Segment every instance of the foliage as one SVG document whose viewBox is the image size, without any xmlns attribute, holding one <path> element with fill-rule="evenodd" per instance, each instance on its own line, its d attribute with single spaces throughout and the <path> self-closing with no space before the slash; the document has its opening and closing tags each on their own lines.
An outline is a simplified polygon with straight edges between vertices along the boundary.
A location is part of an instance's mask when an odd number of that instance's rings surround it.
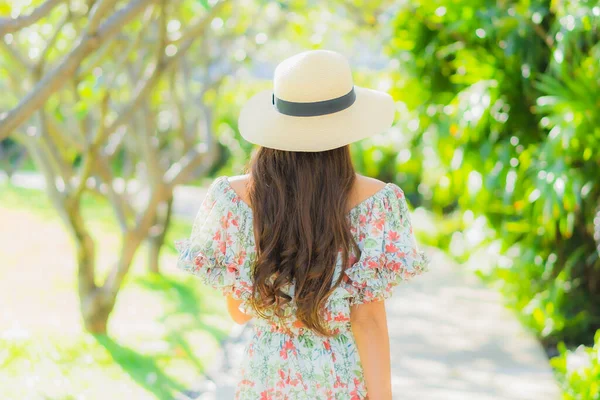
<svg viewBox="0 0 600 400">
<path fill-rule="evenodd" d="M 12 173 L 21 168 L 23 163 L 25 162 L 25 150 L 14 141 L 9 138 L 0 142 L 0 169 L 6 172 L 9 177 L 13 174 Z"/>
<path fill-rule="evenodd" d="M 174 3 L 145 0 L 98 0 L 94 2 L 53 0 L 46 2 L 17 2 L 6 6 L 12 18 L 0 19 L 0 32 L 4 33 L 0 49 L 0 88 L 12 95 L 1 98 L 0 106 L 8 111 L 0 114 L 0 139 L 7 136 L 24 146 L 45 178 L 47 191 L 76 242 L 81 309 L 87 328 L 96 333 L 104 333 L 120 287 L 128 272 L 133 258 L 144 241 L 150 242 L 149 268 L 157 273 L 160 252 L 170 220 L 175 187 L 210 171 L 223 146 L 216 142 L 214 132 L 214 107 L 220 94 L 219 88 L 225 77 L 236 73 L 258 50 L 271 32 L 280 28 L 286 15 L 281 6 L 274 4 L 263 14 L 265 4 L 259 2 L 245 11 L 236 8 L 231 0 L 208 2 L 186 1 Z M 94 242 L 82 213 L 82 194 L 92 192 L 109 202 L 120 225 L 120 256 L 103 280 L 95 274 L 105 266 L 98 265 Z M 242 33 L 257 39 L 248 40 Z"/>
<path fill-rule="evenodd" d="M 593 348 L 588 348 L 584 346 L 580 346 L 574 351 L 568 351 L 563 343 L 559 343 L 560 356 L 553 358 L 551 362 L 563 382 L 564 400 L 600 400 L 600 329 L 595 336 L 595 344 Z"/>
<path fill-rule="evenodd" d="M 500 280 L 511 304 L 520 311 L 546 344 L 553 345 L 562 340 L 569 345 L 592 342 L 593 332 L 600 327 L 600 263 L 594 239 L 594 220 L 600 200 L 598 174 L 600 147 L 600 66 L 600 9 L 596 1 L 518 1 L 439 0 L 406 2 L 398 6 L 393 24 L 394 32 L 388 47 L 389 54 L 396 59 L 393 74 L 396 85 L 392 94 L 407 108 L 407 135 L 411 140 L 405 156 L 398 154 L 396 167 L 407 174 L 409 186 L 416 185 L 423 203 L 441 213 L 456 211 L 468 214 L 470 222 L 483 217 L 495 236 L 486 238 L 480 233 L 476 244 L 485 246 L 498 239 L 502 252 L 511 256 L 507 262 L 491 270 L 491 275 Z"/>
</svg>

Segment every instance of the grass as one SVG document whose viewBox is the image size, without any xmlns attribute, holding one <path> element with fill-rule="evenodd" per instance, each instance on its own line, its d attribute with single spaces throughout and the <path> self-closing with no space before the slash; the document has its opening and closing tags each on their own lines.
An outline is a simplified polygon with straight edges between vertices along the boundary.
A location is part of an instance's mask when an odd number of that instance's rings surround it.
<svg viewBox="0 0 600 400">
<path fill-rule="evenodd" d="M 226 315 L 224 301 L 215 290 L 201 286 L 195 278 L 175 271 L 175 251 L 172 243 L 174 239 L 189 236 L 190 222 L 175 220 L 168 233 L 165 247 L 161 257 L 162 275 L 149 274 L 146 269 L 146 247 L 140 249 L 118 299 L 109 323 L 109 336 L 95 336 L 84 331 L 80 317 L 76 286 L 76 269 L 73 244 L 67 231 L 43 192 L 4 185 L 0 185 L 0 323 L 0 394 L 2 399 L 173 399 L 177 393 L 192 390 L 217 352 L 219 343 L 231 329 L 232 323 Z M 84 215 L 97 244 L 98 274 L 101 280 L 118 255 L 119 235 L 110 207 L 100 199 L 89 196 L 84 199 Z"/>
</svg>

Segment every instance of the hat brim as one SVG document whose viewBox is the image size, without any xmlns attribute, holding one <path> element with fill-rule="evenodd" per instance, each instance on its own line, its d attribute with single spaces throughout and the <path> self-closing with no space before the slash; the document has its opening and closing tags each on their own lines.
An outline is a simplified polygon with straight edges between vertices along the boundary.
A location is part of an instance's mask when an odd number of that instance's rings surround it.
<svg viewBox="0 0 600 400">
<path fill-rule="evenodd" d="M 338 112 L 319 116 L 303 117 L 291 116 L 279 113 L 272 103 L 272 91 L 268 90 L 257 93 L 243 106 L 239 116 L 238 125 L 242 137 L 249 142 L 265 147 L 288 151 L 294 151 L 313 152 L 331 150 L 383 132 L 392 126 L 395 113 L 395 105 L 391 96 L 386 93 L 370 89 L 353 86 L 356 93 L 356 99 L 352 106 Z"/>
</svg>

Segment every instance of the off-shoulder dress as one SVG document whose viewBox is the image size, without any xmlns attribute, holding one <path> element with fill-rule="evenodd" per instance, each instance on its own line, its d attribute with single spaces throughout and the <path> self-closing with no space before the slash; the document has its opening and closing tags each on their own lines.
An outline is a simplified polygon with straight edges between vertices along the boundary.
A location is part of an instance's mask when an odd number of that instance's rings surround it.
<svg viewBox="0 0 600 400">
<path fill-rule="evenodd" d="M 345 270 L 342 282 L 329 297 L 323 312 L 324 319 L 335 335 L 331 337 L 324 337 L 300 325 L 295 318 L 295 305 L 293 301 L 287 305 L 285 326 L 275 320 L 256 316 L 252 321 L 253 336 L 246 346 L 243 361 L 239 368 L 240 377 L 235 396 L 237 400 L 287 399 L 291 400 L 316 399 L 368 399 L 362 367 L 350 324 L 350 306 L 389 298 L 397 285 L 429 269 L 427 257 L 417 246 L 404 193 L 396 184 L 388 183 L 376 193 L 360 203 L 348 212 L 347 217 L 351 232 L 361 251 L 359 257 L 353 253 Z M 241 310 L 252 315 L 254 311 L 246 304 L 252 293 L 252 270 L 256 255 L 251 208 L 232 188 L 226 176 L 221 176 L 213 182 L 199 210 L 189 239 L 177 241 L 176 246 L 179 252 L 178 267 L 195 275 L 204 283 L 242 301 Z M 340 255 L 335 266 L 334 283 L 342 272 L 342 260 Z M 288 292 L 293 298 L 294 286 L 289 284 Z"/>
</svg>

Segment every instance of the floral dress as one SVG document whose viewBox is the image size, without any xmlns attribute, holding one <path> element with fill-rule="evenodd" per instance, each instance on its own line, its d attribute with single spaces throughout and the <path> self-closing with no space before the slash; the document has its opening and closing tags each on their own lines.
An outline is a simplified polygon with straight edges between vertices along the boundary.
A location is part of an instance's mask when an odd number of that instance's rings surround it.
<svg viewBox="0 0 600 400">
<path fill-rule="evenodd" d="M 361 363 L 350 325 L 350 306 L 385 299 L 391 296 L 394 286 L 428 269 L 428 259 L 418 248 L 414 238 L 407 206 L 402 190 L 394 184 L 390 183 L 352 209 L 347 215 L 351 232 L 361 251 L 359 259 L 352 253 L 341 283 L 329 297 L 322 315 L 327 325 L 336 334 L 331 337 L 324 337 L 306 328 L 294 317 L 296 308 L 293 300 L 286 307 L 285 313 L 291 317 L 282 322 L 257 316 L 246 302 L 251 298 L 252 288 L 251 272 L 256 256 L 251 208 L 237 194 L 223 175 L 214 181 L 198 212 L 190 239 L 175 242 L 179 253 L 178 267 L 197 276 L 205 283 L 242 302 L 240 308 L 244 312 L 253 316 L 252 338 L 246 346 L 235 396 L 237 400 L 287 399 L 291 400 L 316 399 L 368 399 Z M 335 267 L 334 283 L 342 271 L 342 259 L 341 254 Z M 288 285 L 287 293 L 293 297 L 294 285 Z"/>
</svg>

